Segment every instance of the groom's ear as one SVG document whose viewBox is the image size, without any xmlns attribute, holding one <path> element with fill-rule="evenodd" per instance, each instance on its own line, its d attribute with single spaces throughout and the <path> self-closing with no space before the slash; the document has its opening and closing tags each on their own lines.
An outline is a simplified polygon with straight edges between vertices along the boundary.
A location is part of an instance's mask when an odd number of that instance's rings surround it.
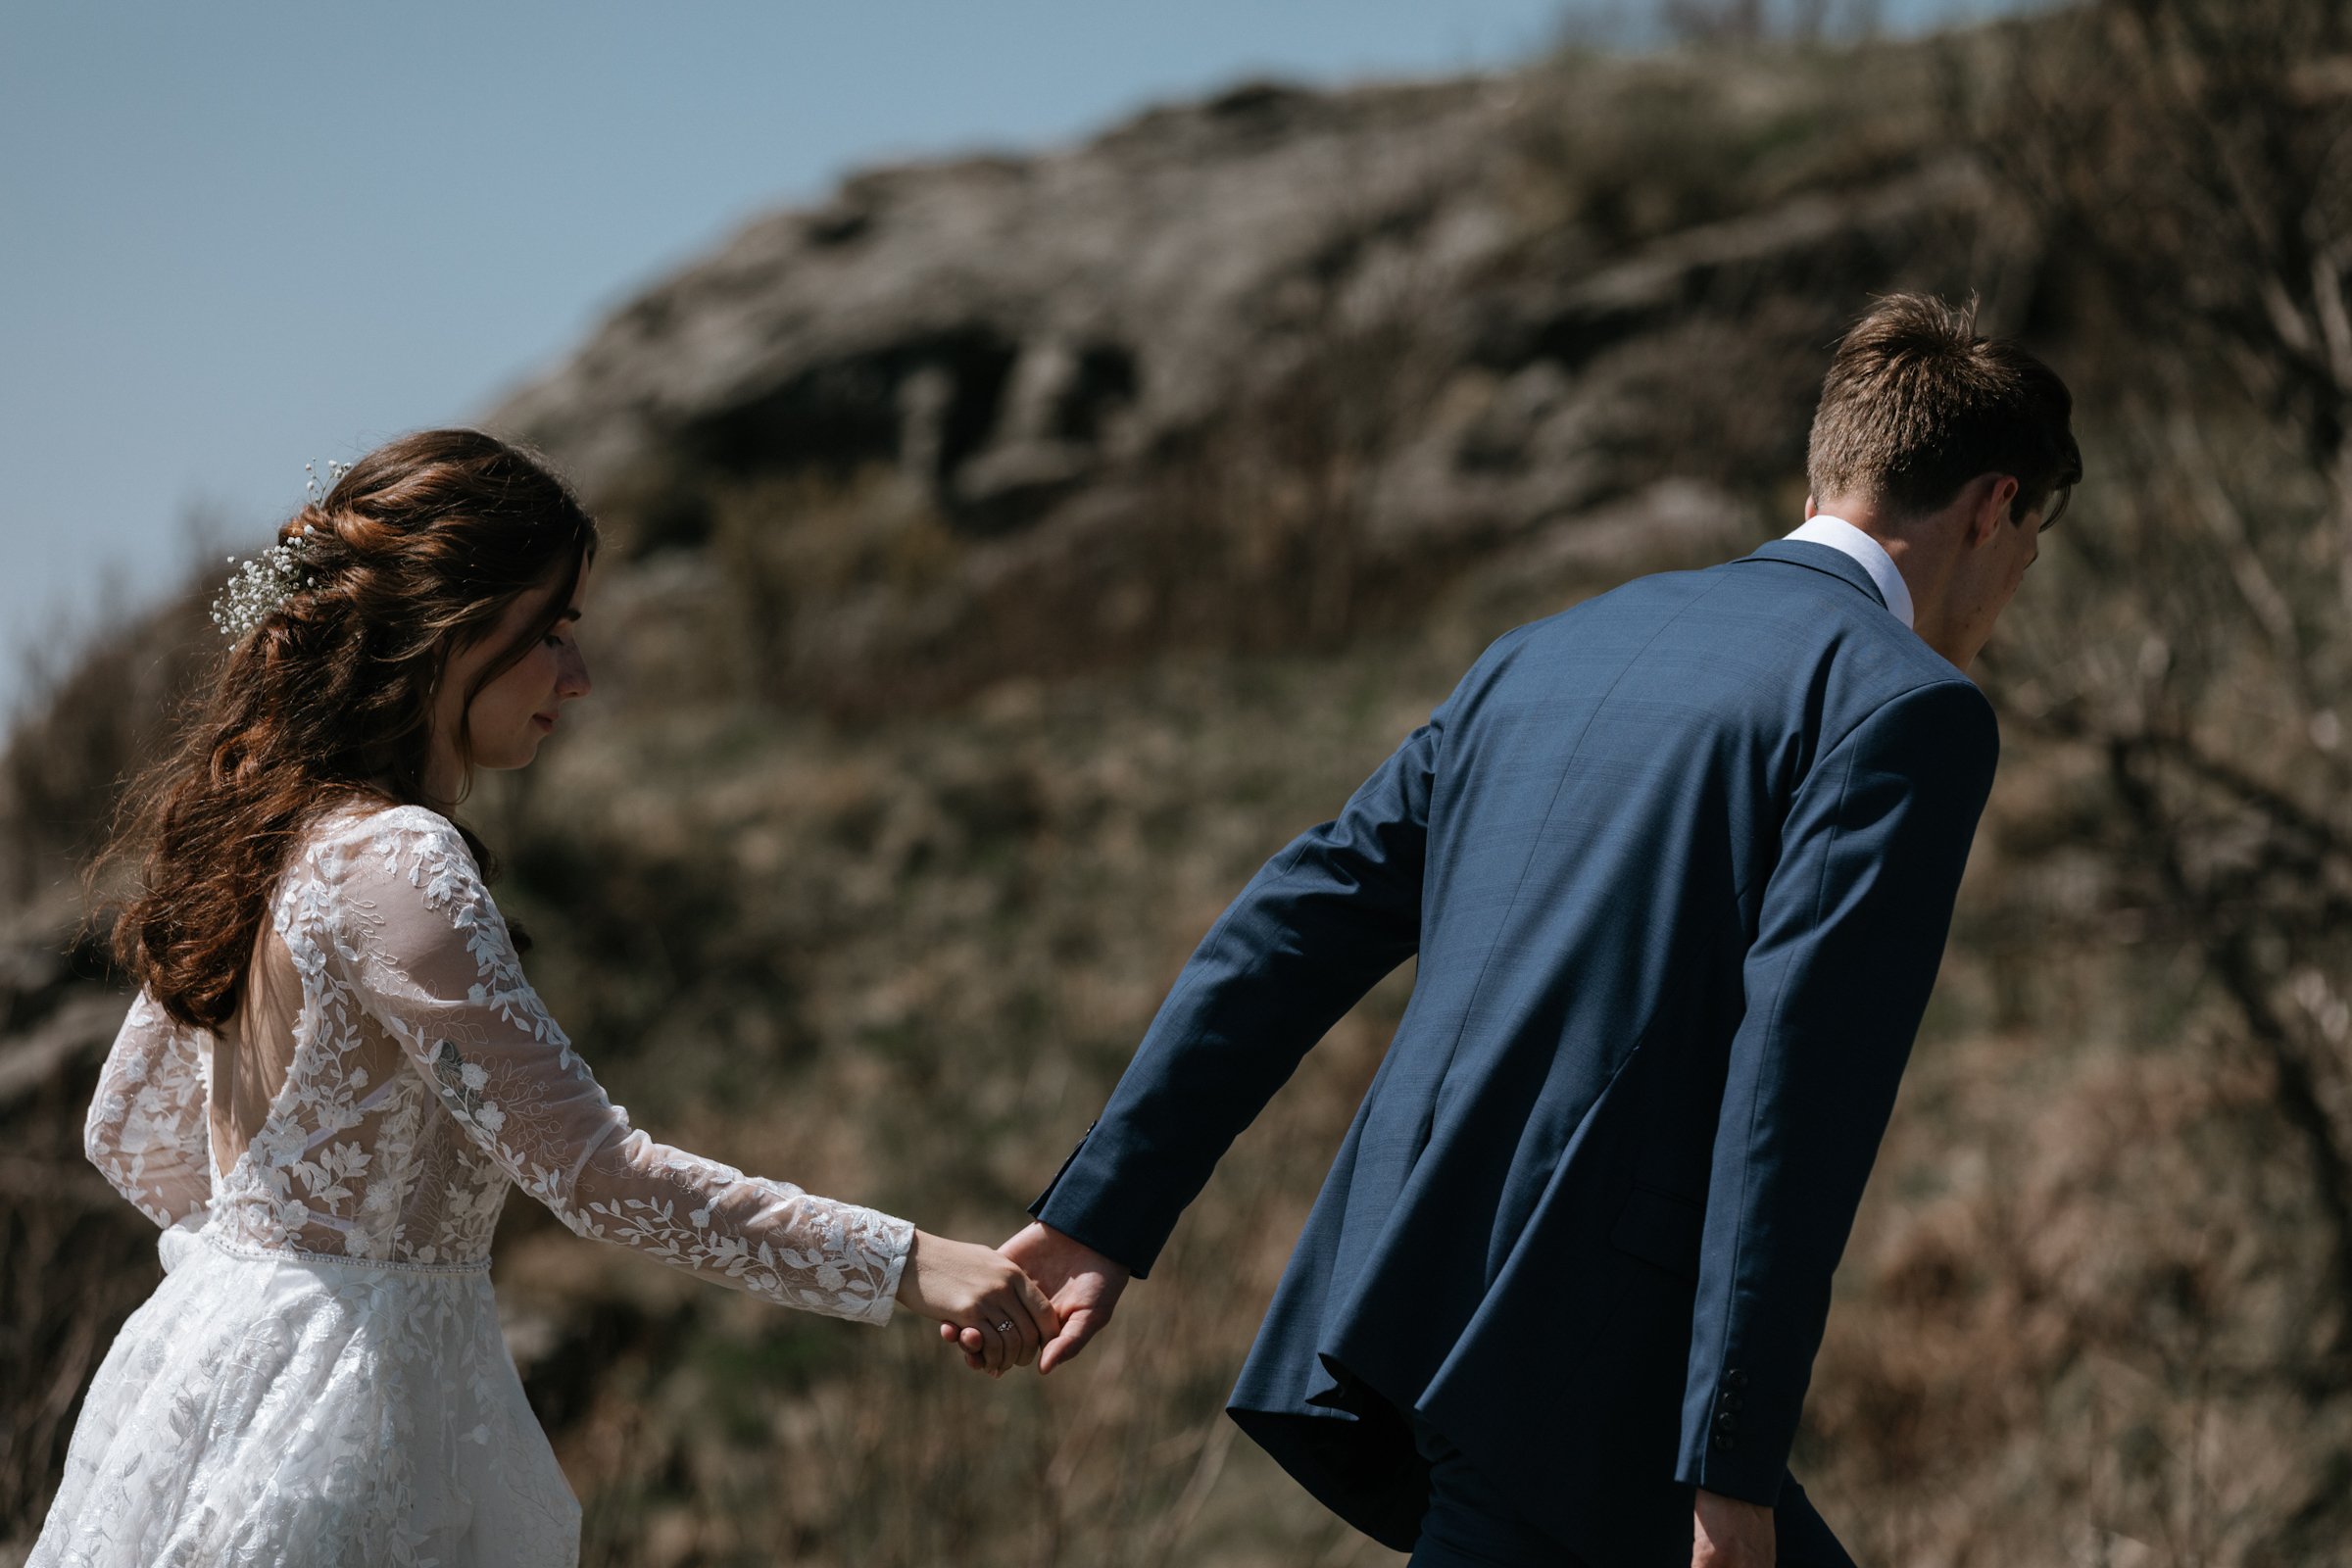
<svg viewBox="0 0 2352 1568">
<path fill-rule="evenodd" d="M 1963 490 L 1961 501 L 1966 513 L 1966 544 L 1973 549 L 1990 544 L 1998 535 L 2002 525 L 2010 520 L 2011 508 L 2020 488 L 2018 480 L 2011 474 L 1986 473 L 1970 482 Z"/>
</svg>

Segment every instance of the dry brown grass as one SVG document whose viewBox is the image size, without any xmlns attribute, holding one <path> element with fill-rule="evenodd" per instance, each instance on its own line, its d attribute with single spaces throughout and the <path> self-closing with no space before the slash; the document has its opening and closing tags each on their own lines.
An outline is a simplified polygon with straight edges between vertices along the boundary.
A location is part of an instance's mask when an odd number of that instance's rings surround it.
<svg viewBox="0 0 2352 1568">
<path fill-rule="evenodd" d="M 1863 1559 L 1914 1568 L 2261 1568 L 2333 1561 L 2352 1511 L 2352 1391 L 2325 1174 L 2278 1072 L 2300 1051 L 2327 1117 L 2347 1115 L 2339 760 L 2314 738 L 2352 662 L 2331 597 L 2344 547 L 2331 478 L 2260 400 L 2151 370 L 2125 312 L 2022 194 L 1981 232 L 1881 224 L 1795 267 L 1691 269 L 1678 237 L 1860 187 L 1948 134 L 1934 59 L 1878 60 L 1890 98 L 1844 135 L 1804 104 L 1848 59 L 1707 97 L 1705 56 L 1652 66 L 1655 99 L 1598 96 L 1588 59 L 1537 75 L 1520 165 L 1529 277 L 1636 260 L 1690 293 L 1558 349 L 1560 391 L 1592 446 L 1573 504 L 1527 535 L 1381 542 L 1360 465 L 1398 422 L 1428 421 L 1469 450 L 1512 440 L 1491 367 L 1423 364 L 1415 339 L 1340 308 L 1288 395 L 1326 406 L 1234 411 L 1097 532 L 986 551 L 886 472 L 715 480 L 649 470 L 610 502 L 618 540 L 594 628 L 600 697 L 541 766 L 485 792 L 472 814 L 512 867 L 498 895 L 538 936 L 531 972 L 615 1094 L 658 1135 L 967 1236 L 1006 1233 L 1102 1101 L 1192 943 L 1263 857 L 1337 806 L 1495 632 L 1641 569 L 1717 561 L 1779 528 L 1821 342 L 1868 289 L 1954 274 L 1984 283 L 1991 319 L 2036 324 L 2082 391 L 2094 479 L 2012 615 L 1988 672 L 2008 716 L 2005 760 L 1936 1002 L 1840 1280 L 1795 1466 Z M 1406 995 L 1400 974 L 1342 1023 L 1231 1155 L 1099 1348 L 1054 1380 L 972 1378 L 908 1322 L 879 1333 L 777 1313 L 573 1239 L 528 1204 L 511 1204 L 498 1272 L 518 1361 L 585 1507 L 591 1564 L 1347 1564 L 1391 1560 L 1315 1508 L 1217 1414 L 1288 1249 Z M 144 1224 L 77 1165 L 73 1137 L 95 1065 L 89 1059 L 1 1106 L 0 1542 L 36 1520 L 89 1359 L 153 1277 Z M 149 745 L 186 615 L 101 647 L 7 753 L 6 887 L 61 887 L 119 771 Z M 2 989 L 15 1038 L 81 988 L 68 963 L 32 956 Z M 2162 396 L 2205 394 L 2196 449 L 2172 443 Z M 1289 591 L 1336 548 L 1348 554 L 1340 600 Z M 2280 636 L 2248 561 L 2292 594 Z M 54 910 L 10 938 L 21 956 L 55 934 Z M 2180 760 L 2211 753 L 2243 768 L 2219 784 Z"/>
</svg>

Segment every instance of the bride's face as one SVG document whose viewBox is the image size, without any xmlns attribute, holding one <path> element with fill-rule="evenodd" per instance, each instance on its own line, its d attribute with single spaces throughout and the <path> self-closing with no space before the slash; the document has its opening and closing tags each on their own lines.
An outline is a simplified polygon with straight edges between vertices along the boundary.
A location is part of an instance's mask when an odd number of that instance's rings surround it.
<svg viewBox="0 0 2352 1568">
<path fill-rule="evenodd" d="M 532 762 L 541 742 L 557 728 L 562 706 L 591 691 L 588 669 L 576 635 L 594 563 L 585 562 L 570 601 L 552 628 L 477 693 L 465 715 L 473 763 L 491 769 L 514 769 Z M 479 642 L 453 655 L 440 682 L 432 743 L 437 774 L 455 767 L 459 703 L 483 669 L 545 615 L 560 585 L 553 583 L 517 597 L 492 631 Z M 433 785 L 433 793 L 454 800 L 456 791 Z"/>
</svg>

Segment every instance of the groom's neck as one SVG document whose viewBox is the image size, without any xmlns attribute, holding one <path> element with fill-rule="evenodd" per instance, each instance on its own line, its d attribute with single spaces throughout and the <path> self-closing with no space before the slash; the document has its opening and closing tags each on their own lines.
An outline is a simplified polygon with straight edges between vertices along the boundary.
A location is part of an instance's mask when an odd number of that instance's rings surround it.
<svg viewBox="0 0 2352 1568">
<path fill-rule="evenodd" d="M 1808 520 L 1825 515 L 1840 519 L 1870 536 L 1887 552 L 1917 604 L 1934 588 L 1936 574 L 1930 566 L 1935 551 L 1916 523 L 1908 526 L 1894 522 L 1885 510 L 1867 501 L 1846 497 L 1823 501 L 1809 496 L 1804 513 Z"/>
<path fill-rule="evenodd" d="M 1944 645 L 1953 639 L 1942 636 L 1955 553 L 1949 529 L 1938 526 L 1938 517 L 1894 519 L 1884 508 L 1856 497 L 1838 497 L 1826 500 L 1808 497 L 1806 518 L 1824 515 L 1839 518 L 1870 536 L 1886 550 L 1912 598 L 1915 632 L 1949 660 L 1957 650 Z"/>
</svg>

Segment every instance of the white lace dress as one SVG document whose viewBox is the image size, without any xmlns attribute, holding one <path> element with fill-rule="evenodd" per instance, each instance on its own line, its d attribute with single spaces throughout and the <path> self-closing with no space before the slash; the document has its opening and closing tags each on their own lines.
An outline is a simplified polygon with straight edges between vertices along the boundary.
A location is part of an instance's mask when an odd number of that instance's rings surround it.
<svg viewBox="0 0 2352 1568">
<path fill-rule="evenodd" d="M 457 830 L 430 810 L 405 807 L 339 810 L 315 829 L 275 894 L 271 922 L 300 986 L 283 1086 L 269 1094 L 259 1133 L 233 1152 L 211 1148 L 214 1037 L 181 1029 L 141 997 L 112 1050 L 86 1127 L 90 1157 L 165 1233 L 165 1281 L 129 1319 L 95 1376 L 31 1567 L 269 1564 L 531 1568 L 576 1561 L 579 1510 L 528 1407 L 500 1331 L 487 1270 L 491 1234 L 510 1182 L 545 1203 L 571 1228 L 780 1304 L 877 1324 L 888 1319 L 913 1233 L 907 1223 L 655 1144 L 610 1102 L 522 975 L 507 931 Z"/>
</svg>

